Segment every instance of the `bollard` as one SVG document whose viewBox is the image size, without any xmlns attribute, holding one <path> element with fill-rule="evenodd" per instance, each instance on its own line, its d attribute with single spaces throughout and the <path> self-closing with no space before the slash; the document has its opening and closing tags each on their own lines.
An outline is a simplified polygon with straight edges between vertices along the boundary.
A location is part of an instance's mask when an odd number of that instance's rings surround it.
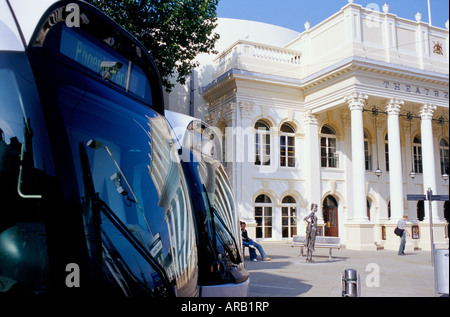
<svg viewBox="0 0 450 317">
<path fill-rule="evenodd" d="M 343 272 L 342 277 L 342 297 L 358 297 L 359 293 L 358 276 L 357 271 L 354 269 L 347 269 Z"/>
</svg>

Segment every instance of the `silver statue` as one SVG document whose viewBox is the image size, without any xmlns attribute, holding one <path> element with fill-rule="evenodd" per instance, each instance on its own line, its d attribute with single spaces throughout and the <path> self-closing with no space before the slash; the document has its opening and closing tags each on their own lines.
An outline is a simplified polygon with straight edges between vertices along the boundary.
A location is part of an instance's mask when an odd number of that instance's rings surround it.
<svg viewBox="0 0 450 317">
<path fill-rule="evenodd" d="M 308 224 L 306 230 L 306 245 L 307 249 L 306 258 L 306 262 L 310 262 L 315 263 L 312 259 L 312 254 L 315 250 L 314 248 L 316 237 L 317 227 L 317 223 L 318 219 L 316 215 L 317 210 L 318 208 L 317 204 L 312 203 L 311 206 L 311 213 L 306 217 L 304 219 Z"/>
</svg>

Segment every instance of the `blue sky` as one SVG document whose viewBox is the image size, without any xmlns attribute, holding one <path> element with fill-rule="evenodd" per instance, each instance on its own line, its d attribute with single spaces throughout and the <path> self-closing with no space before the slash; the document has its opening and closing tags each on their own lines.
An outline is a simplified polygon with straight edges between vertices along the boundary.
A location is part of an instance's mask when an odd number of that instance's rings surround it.
<svg viewBox="0 0 450 317">
<path fill-rule="evenodd" d="M 308 20 L 312 27 L 339 11 L 343 7 L 348 4 L 348 0 L 220 0 L 218 7 L 218 17 L 245 19 L 277 25 L 301 32 L 304 30 L 304 23 Z M 386 1 L 390 8 L 389 12 L 406 19 L 415 20 L 414 16 L 418 11 L 422 13 L 422 21 L 428 22 L 428 0 L 355 0 L 354 3 L 362 5 L 363 7 L 378 8 L 382 12 L 381 8 Z M 449 17 L 449 0 L 430 0 L 432 16 L 432 24 L 445 29 L 445 23 Z"/>
</svg>

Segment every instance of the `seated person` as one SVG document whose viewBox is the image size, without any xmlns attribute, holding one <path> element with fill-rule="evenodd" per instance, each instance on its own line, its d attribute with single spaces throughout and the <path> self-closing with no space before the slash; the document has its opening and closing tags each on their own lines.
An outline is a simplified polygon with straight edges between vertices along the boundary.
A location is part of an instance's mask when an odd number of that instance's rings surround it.
<svg viewBox="0 0 450 317">
<path fill-rule="evenodd" d="M 250 257 L 251 261 L 255 262 L 257 261 L 257 257 L 256 248 L 260 252 L 262 260 L 265 261 L 269 261 L 272 259 L 271 258 L 267 256 L 263 249 L 261 245 L 249 238 L 248 235 L 246 228 L 246 223 L 241 221 L 240 223 L 241 227 L 242 236 L 243 242 L 244 247 L 247 246 L 249 247 Z"/>
</svg>

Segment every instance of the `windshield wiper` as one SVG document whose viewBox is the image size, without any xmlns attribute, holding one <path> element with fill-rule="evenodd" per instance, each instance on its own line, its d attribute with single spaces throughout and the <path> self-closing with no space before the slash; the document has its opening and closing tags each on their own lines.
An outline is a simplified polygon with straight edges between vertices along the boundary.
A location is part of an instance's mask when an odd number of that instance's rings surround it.
<svg viewBox="0 0 450 317">
<path fill-rule="evenodd" d="M 208 194 L 205 195 L 209 207 L 210 213 L 212 209 L 212 213 L 211 217 L 212 221 L 212 225 L 215 237 L 216 236 L 218 236 L 220 241 L 224 248 L 230 256 L 231 259 L 233 263 L 238 264 L 242 263 L 243 262 L 240 254 L 239 248 L 235 239 L 229 229 L 224 222 L 215 208 L 211 203 L 210 198 L 209 200 Z M 226 242 L 221 238 L 220 234 L 217 233 L 217 230 L 216 225 L 214 219 L 215 219 L 217 218 L 221 225 L 225 230 L 225 231 L 231 239 L 236 249 L 237 255 L 237 257 L 234 256 L 232 251 Z M 203 186 L 203 190 L 207 193 L 207 190 L 204 184 Z"/>
<path fill-rule="evenodd" d="M 233 243 L 236 250 L 237 256 L 237 257 L 234 256 L 232 251 L 231 249 L 226 242 L 222 240 L 220 234 L 218 235 L 221 242 L 223 246 L 227 251 L 230 255 L 233 263 L 238 264 L 242 262 L 242 261 L 237 243 L 233 235 L 229 229 L 225 224 L 223 220 L 220 216 L 216 209 L 212 206 L 213 213 L 220 223 L 222 227 L 226 232 L 231 239 Z"/>
<path fill-rule="evenodd" d="M 138 252 L 155 270 L 161 278 L 165 289 L 169 294 L 174 296 L 173 289 L 166 274 L 165 270 L 140 242 L 129 230 L 126 226 L 117 216 L 109 206 L 96 194 L 94 207 L 95 205 L 120 232 L 130 243 Z"/>
</svg>

